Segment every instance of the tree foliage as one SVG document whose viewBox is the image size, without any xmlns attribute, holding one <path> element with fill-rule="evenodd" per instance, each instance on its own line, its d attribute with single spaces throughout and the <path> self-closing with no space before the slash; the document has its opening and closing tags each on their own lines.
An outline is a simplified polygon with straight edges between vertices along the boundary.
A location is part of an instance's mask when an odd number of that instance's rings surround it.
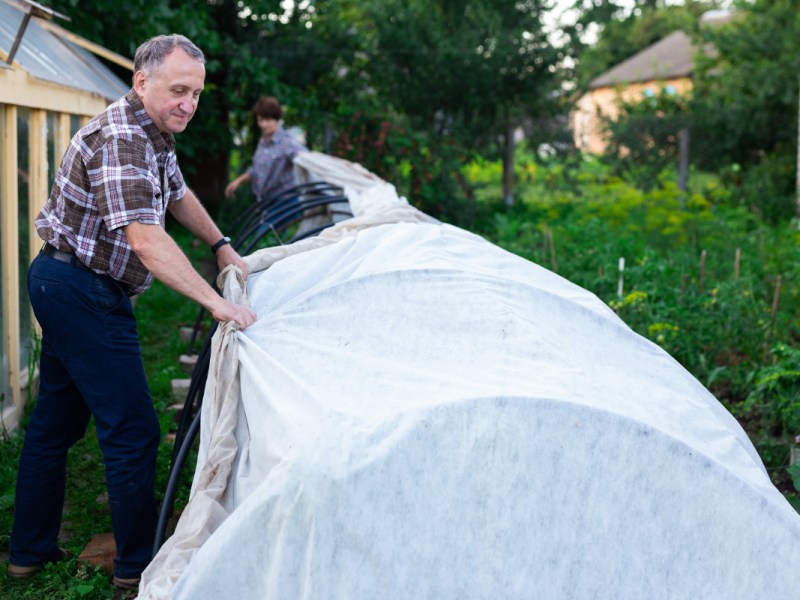
<svg viewBox="0 0 800 600">
<path fill-rule="evenodd" d="M 740 179 L 742 201 L 766 217 L 775 218 L 790 216 L 794 210 L 795 159 L 797 150 L 800 53 L 797 42 L 800 37 L 800 3 L 795 0 L 738 2 L 734 18 L 724 26 L 702 30 L 704 41 L 713 45 L 717 52 L 698 62 L 694 99 L 691 105 L 695 145 L 693 151 L 701 167 L 719 170 L 734 164 L 743 166 Z"/>
<path fill-rule="evenodd" d="M 178 146 L 183 171 L 189 183 L 212 208 L 222 196 L 222 190 L 228 179 L 229 154 L 232 146 L 231 116 L 247 111 L 249 107 L 239 92 L 242 88 L 260 90 L 274 88 L 278 73 L 264 59 L 250 51 L 249 39 L 256 34 L 242 17 L 238 3 L 227 0 L 210 0 L 205 2 L 132 0 L 124 3 L 106 0 L 83 3 L 76 0 L 52 0 L 51 7 L 71 18 L 68 28 L 125 56 L 132 58 L 139 44 L 153 35 L 180 32 L 193 40 L 206 54 L 207 66 L 206 86 L 202 96 L 197 115 L 188 129 L 180 135 Z M 132 73 L 116 70 L 124 80 L 131 80 Z M 267 2 L 278 10 L 279 1 Z"/>
<path fill-rule="evenodd" d="M 659 182 L 659 176 L 664 170 L 677 164 L 681 134 L 689 128 L 688 100 L 669 89 L 664 88 L 658 93 L 649 95 L 640 101 L 620 103 L 620 117 L 606 122 L 609 135 L 609 143 L 607 154 L 618 173 L 628 181 L 646 190 L 650 189 Z"/>
<path fill-rule="evenodd" d="M 574 25 L 565 27 L 565 33 L 571 40 L 569 47 L 573 58 L 579 61 L 575 70 L 575 85 L 580 90 L 586 90 L 591 81 L 609 69 L 676 30 L 682 30 L 689 34 L 697 30 L 702 13 L 719 7 L 719 0 L 688 0 L 679 6 L 662 0 L 649 0 L 636 2 L 632 10 L 626 10 L 626 4 L 616 0 L 577 0 L 574 5 L 581 14 Z M 582 38 L 594 28 L 598 33 L 597 43 L 589 43 Z"/>
<path fill-rule="evenodd" d="M 738 4 L 739 14 L 725 26 L 703 30 L 704 40 L 716 47 L 716 54 L 699 61 L 693 108 L 697 115 L 697 127 L 702 126 L 708 140 L 713 142 L 716 152 L 704 154 L 708 166 L 719 166 L 728 162 L 749 163 L 763 155 L 793 146 L 796 142 L 797 128 L 798 81 L 800 71 L 800 49 L 797 44 L 800 34 L 800 2 L 788 1 L 756 0 Z"/>
</svg>

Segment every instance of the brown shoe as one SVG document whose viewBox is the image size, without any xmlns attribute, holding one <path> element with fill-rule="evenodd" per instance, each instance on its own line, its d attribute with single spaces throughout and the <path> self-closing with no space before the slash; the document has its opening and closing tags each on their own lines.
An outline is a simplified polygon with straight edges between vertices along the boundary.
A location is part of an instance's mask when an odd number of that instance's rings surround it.
<svg viewBox="0 0 800 600">
<path fill-rule="evenodd" d="M 59 562 L 71 558 L 72 554 L 69 552 L 59 547 L 54 555 L 44 562 L 28 566 L 22 566 L 9 563 L 8 568 L 8 575 L 13 578 L 20 579 L 25 579 L 29 578 L 42 569 L 45 564 Z"/>
<path fill-rule="evenodd" d="M 140 578 L 131 578 L 127 579 L 114 576 L 112 582 L 113 586 L 119 590 L 138 590 Z"/>
</svg>

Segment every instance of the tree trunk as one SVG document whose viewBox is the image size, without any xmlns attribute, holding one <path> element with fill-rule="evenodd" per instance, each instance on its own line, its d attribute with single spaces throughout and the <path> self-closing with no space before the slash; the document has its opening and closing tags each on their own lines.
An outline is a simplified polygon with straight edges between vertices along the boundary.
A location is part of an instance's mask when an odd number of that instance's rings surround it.
<svg viewBox="0 0 800 600">
<path fill-rule="evenodd" d="M 222 201 L 225 187 L 228 182 L 228 170 L 229 156 L 225 154 L 214 156 L 207 156 L 199 157 L 192 162 L 191 174 L 186 174 L 187 185 L 198 197 L 211 215 L 215 215 Z"/>
<path fill-rule="evenodd" d="M 687 188 L 689 163 L 689 152 L 690 134 L 688 128 L 684 128 L 679 133 L 679 189 L 686 192 Z"/>
</svg>

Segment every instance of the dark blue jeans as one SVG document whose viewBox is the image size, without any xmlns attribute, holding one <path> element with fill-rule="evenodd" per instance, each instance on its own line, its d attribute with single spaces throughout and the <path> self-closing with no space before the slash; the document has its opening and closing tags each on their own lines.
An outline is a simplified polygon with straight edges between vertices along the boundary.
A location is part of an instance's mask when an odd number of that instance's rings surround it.
<svg viewBox="0 0 800 600">
<path fill-rule="evenodd" d="M 104 459 L 114 535 L 116 544 L 115 575 L 122 578 L 137 578 L 151 559 L 157 513 L 154 498 L 155 462 L 160 439 L 160 429 L 149 391 L 142 362 L 135 317 L 130 300 L 118 283 L 111 279 L 40 254 L 28 270 L 29 297 L 42 331 L 39 396 L 27 428 L 19 466 L 13 528 L 10 543 L 10 563 L 22 566 L 38 564 L 50 558 L 56 551 L 65 492 L 68 449 L 84 436 L 90 416 L 94 416 L 97 434 Z"/>
</svg>

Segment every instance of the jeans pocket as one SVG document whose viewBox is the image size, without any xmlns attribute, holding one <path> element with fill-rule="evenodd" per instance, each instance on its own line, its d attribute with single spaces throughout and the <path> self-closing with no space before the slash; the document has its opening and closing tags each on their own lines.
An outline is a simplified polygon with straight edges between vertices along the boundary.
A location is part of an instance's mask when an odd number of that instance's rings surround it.
<svg viewBox="0 0 800 600">
<path fill-rule="evenodd" d="M 97 276 L 93 278 L 92 293 L 93 300 L 98 310 L 105 312 L 110 312 L 117 308 L 127 297 L 120 286 L 112 279 L 108 277 Z"/>
</svg>

